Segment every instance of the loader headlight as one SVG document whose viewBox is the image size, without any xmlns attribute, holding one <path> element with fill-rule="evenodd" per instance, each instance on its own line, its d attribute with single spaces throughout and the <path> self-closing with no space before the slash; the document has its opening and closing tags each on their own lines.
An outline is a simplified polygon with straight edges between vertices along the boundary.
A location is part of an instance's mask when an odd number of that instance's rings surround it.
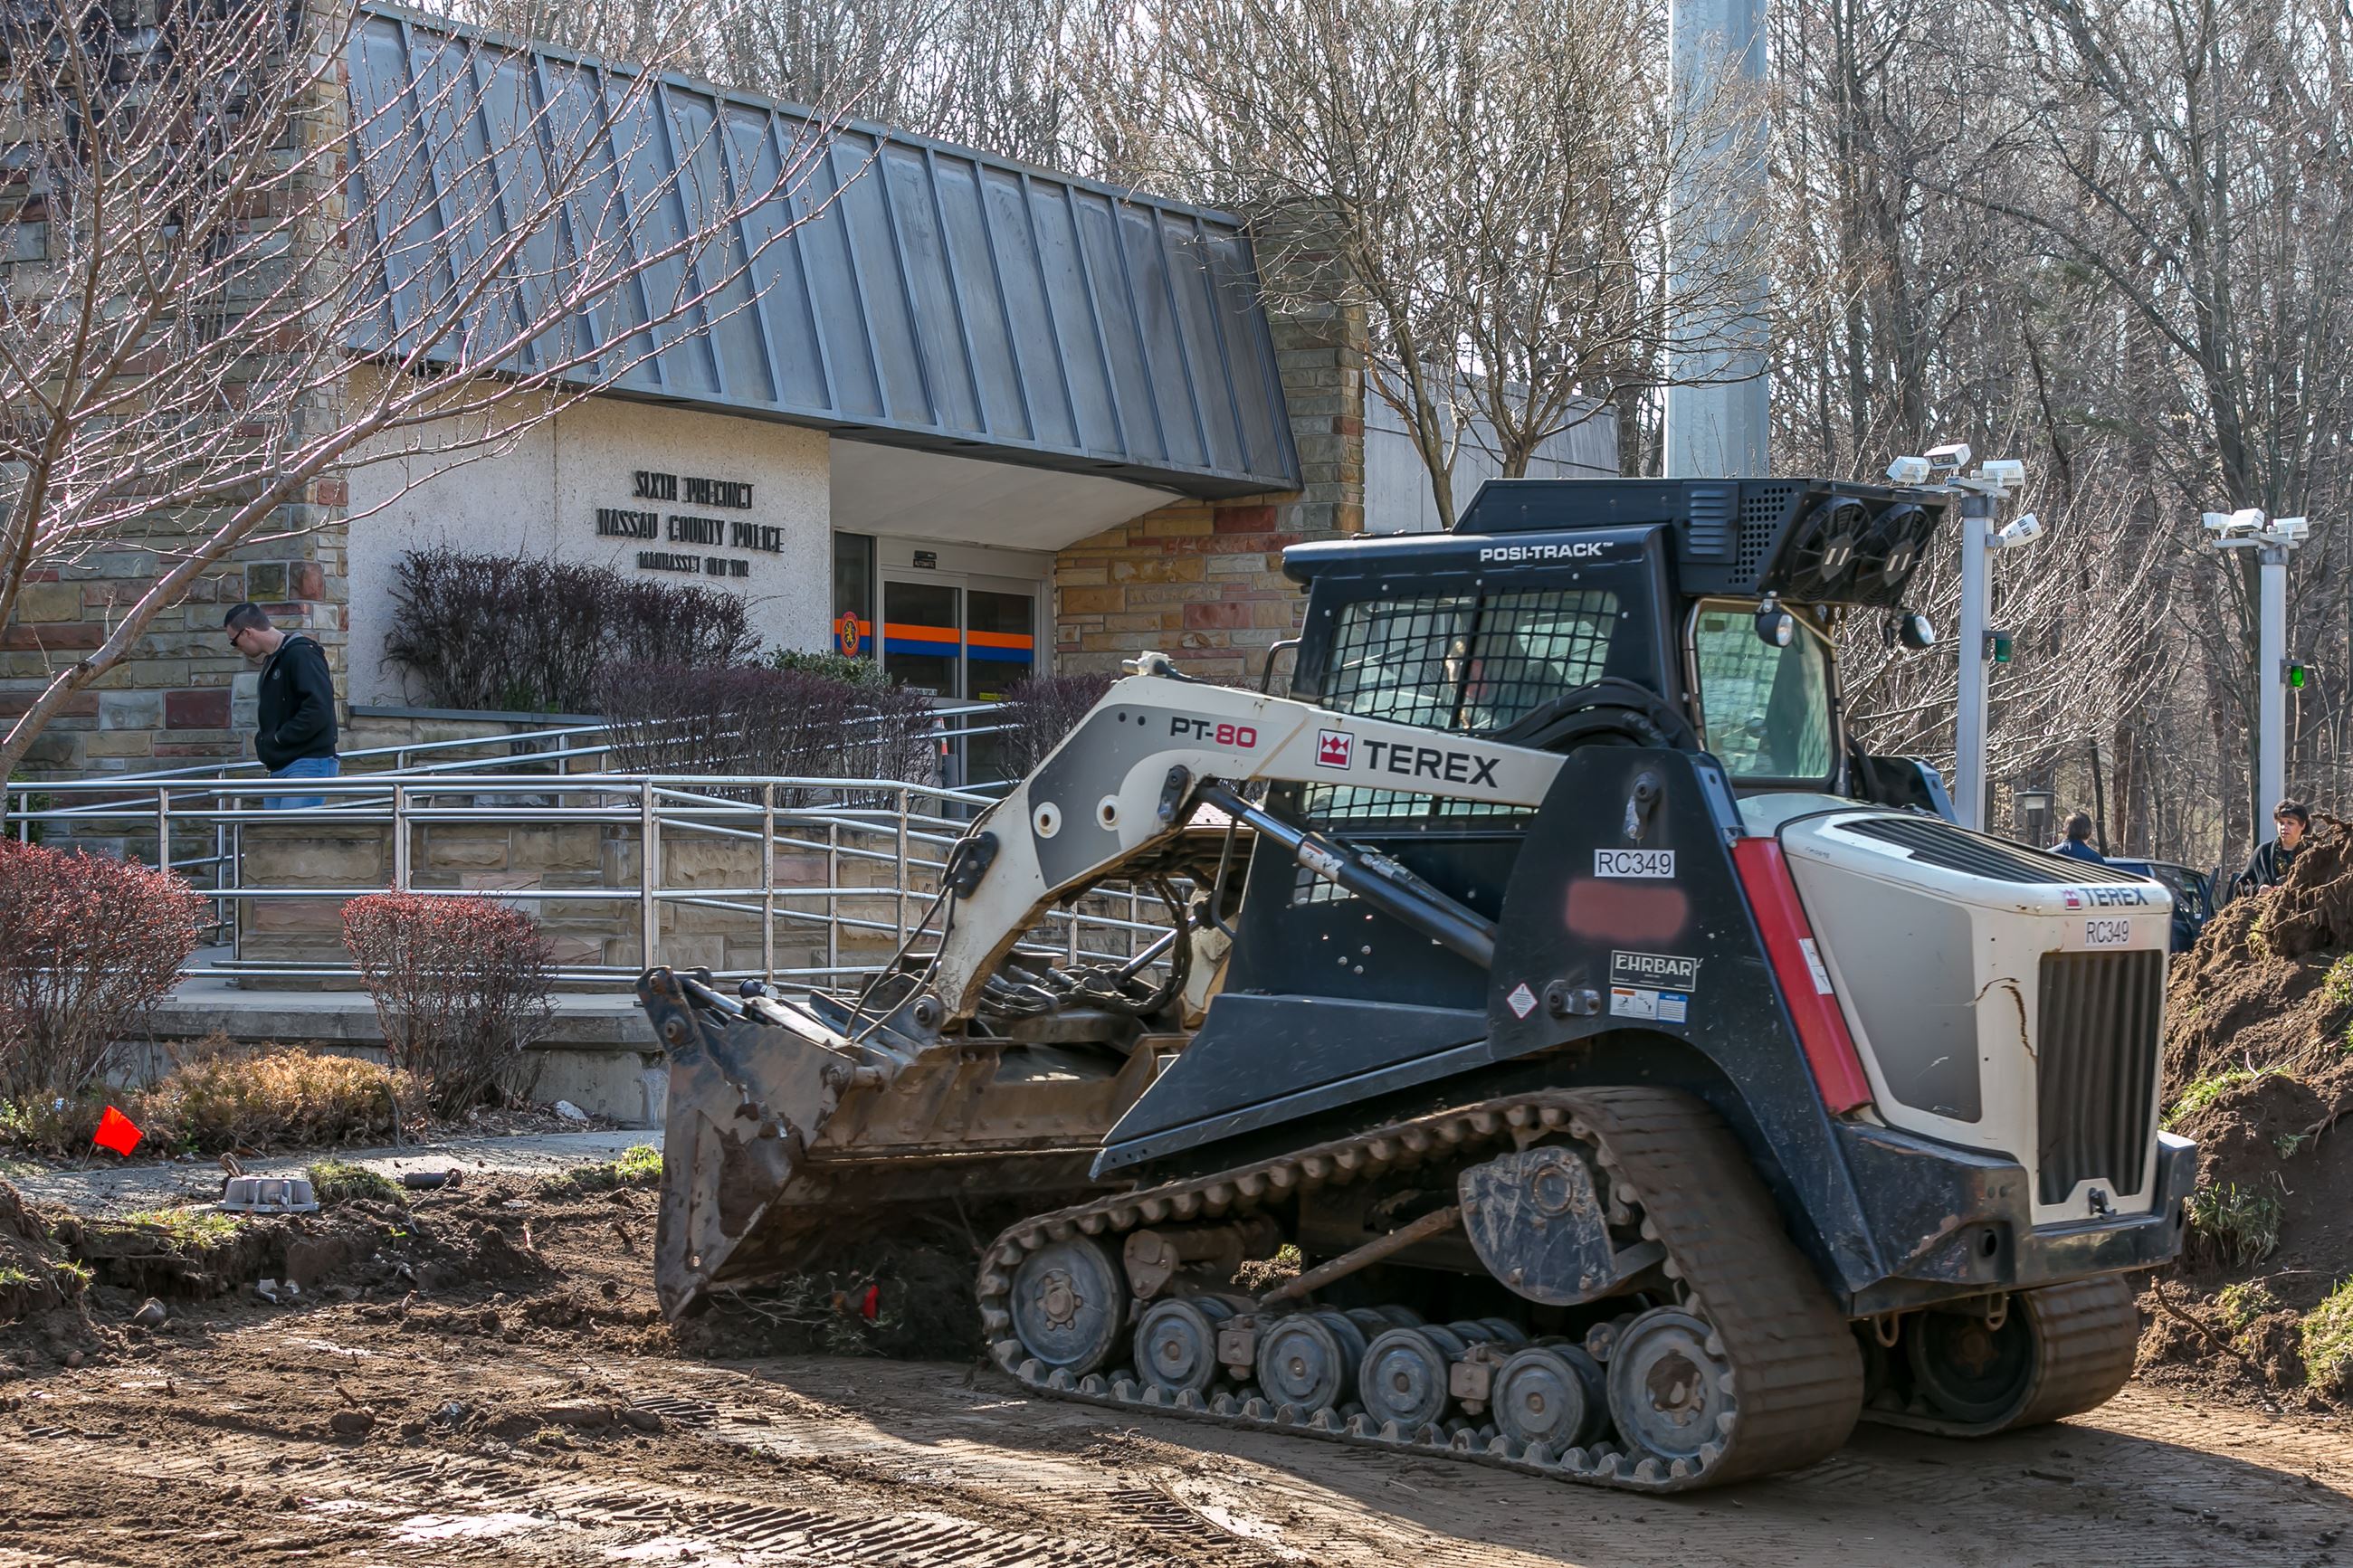
<svg viewBox="0 0 2353 1568">
<path fill-rule="evenodd" d="M 1768 595 L 1756 614 L 1756 627 L 1759 638 L 1770 647 L 1788 647 L 1793 641 L 1797 629 L 1795 617 Z"/>
<path fill-rule="evenodd" d="M 1937 634 L 1933 622 L 1922 613 L 1900 612 L 1896 619 L 1896 639 L 1905 647 L 1915 651 L 1927 649 L 1936 644 Z"/>
</svg>

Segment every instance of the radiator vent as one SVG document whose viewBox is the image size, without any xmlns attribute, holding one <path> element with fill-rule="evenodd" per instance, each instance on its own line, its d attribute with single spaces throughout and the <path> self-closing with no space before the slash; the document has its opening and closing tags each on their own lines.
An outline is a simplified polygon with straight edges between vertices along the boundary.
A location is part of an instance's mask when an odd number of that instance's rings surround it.
<svg viewBox="0 0 2353 1568">
<path fill-rule="evenodd" d="M 1915 861 L 1996 881 L 2049 886 L 2137 885 L 2146 879 L 2097 864 L 2069 858 L 1968 831 L 1937 819 L 1922 816 L 1884 816 L 1844 820 L 1832 825 L 1840 832 L 1899 846 Z"/>
<path fill-rule="evenodd" d="M 2062 1203 L 2082 1180 L 2105 1181 L 2116 1196 L 2137 1195 L 2144 1186 L 2161 1052 L 2160 1025 L 2167 955 L 2162 950 L 2142 949 L 2111 952 L 2049 952 L 2042 956 L 2036 1042 L 2038 1104 L 2038 1194 L 2044 1205 Z"/>
</svg>

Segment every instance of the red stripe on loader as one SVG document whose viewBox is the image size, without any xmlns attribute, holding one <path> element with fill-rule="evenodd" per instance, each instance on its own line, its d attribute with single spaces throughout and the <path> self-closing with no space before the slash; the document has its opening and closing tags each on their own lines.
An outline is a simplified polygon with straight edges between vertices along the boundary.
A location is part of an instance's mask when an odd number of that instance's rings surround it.
<svg viewBox="0 0 2353 1568">
<path fill-rule="evenodd" d="M 1767 955 L 1797 1027 L 1799 1041 L 1824 1103 L 1835 1114 L 1869 1103 L 1873 1093 L 1841 1010 L 1817 952 L 1809 952 L 1814 939 L 1779 844 L 1772 837 L 1748 837 L 1735 841 L 1732 855 L 1765 943 Z"/>
</svg>

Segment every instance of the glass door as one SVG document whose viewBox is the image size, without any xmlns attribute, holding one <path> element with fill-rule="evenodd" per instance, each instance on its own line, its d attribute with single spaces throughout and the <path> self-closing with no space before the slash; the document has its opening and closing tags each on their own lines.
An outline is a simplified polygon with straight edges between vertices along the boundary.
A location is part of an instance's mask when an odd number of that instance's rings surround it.
<svg viewBox="0 0 2353 1568">
<path fill-rule="evenodd" d="M 884 671 L 894 683 L 907 685 L 947 701 L 963 698 L 964 590 L 957 584 L 935 581 L 885 579 L 882 587 L 881 651 Z"/>
<path fill-rule="evenodd" d="M 1028 592 L 1009 592 L 976 587 L 966 590 L 967 623 L 965 647 L 968 694 L 974 701 L 999 701 L 1008 689 L 1035 673 L 1037 595 Z M 1007 779 L 1016 769 L 1002 735 L 991 733 L 976 736 L 968 743 L 965 776 L 975 786 Z"/>
<path fill-rule="evenodd" d="M 885 673 L 895 682 L 926 692 L 944 702 L 1000 700 L 1011 687 L 1036 672 L 1039 595 L 1035 589 L 976 585 L 926 575 L 919 578 L 884 576 L 880 647 Z M 1008 760 L 1002 741 L 993 734 L 952 745 L 947 761 L 951 777 L 974 784 L 995 782 L 1007 776 Z"/>
</svg>

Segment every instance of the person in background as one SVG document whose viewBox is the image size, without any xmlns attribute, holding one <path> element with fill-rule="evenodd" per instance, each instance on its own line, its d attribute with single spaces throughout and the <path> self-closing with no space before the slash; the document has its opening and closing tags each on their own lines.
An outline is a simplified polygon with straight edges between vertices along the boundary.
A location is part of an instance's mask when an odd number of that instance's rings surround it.
<svg viewBox="0 0 2353 1568">
<path fill-rule="evenodd" d="M 2234 892 L 2248 893 L 2283 882 L 2300 849 L 2309 825 L 2309 809 L 2300 801 L 2286 798 L 2276 805 L 2273 816 L 2276 837 L 2258 847 L 2247 866 L 2233 884 Z"/>
<path fill-rule="evenodd" d="M 2052 853 L 2097 864 L 2105 864 L 2105 859 L 2091 844 L 2094 824 L 2088 813 L 2079 810 L 2070 816 L 2065 824 L 2063 840 L 2052 847 Z"/>
<path fill-rule="evenodd" d="M 310 637 L 279 631 L 256 604 L 241 603 L 229 609 L 224 621 L 231 647 L 248 659 L 261 660 L 256 746 L 259 759 L 274 778 L 337 777 L 335 697 L 323 647 Z M 274 795 L 265 802 L 270 810 L 322 805 L 323 797 Z"/>
</svg>

